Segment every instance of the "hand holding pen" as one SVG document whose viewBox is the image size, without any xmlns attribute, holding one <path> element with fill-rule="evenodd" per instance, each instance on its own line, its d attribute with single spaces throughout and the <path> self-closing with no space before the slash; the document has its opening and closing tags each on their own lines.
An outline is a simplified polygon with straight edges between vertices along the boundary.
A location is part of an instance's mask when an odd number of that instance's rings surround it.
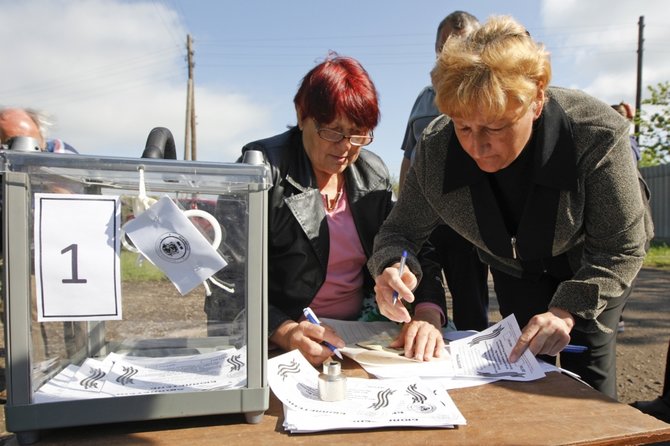
<svg viewBox="0 0 670 446">
<path fill-rule="evenodd" d="M 375 277 L 375 290 L 377 303 L 380 311 L 384 316 L 395 322 L 411 322 L 411 317 L 405 305 L 396 305 L 396 302 L 401 298 L 407 302 L 414 302 L 414 296 L 412 291 L 416 286 L 418 281 L 417 278 L 411 270 L 408 255 L 408 250 L 403 250 L 399 263 L 387 266 L 379 275 Z"/>
<path fill-rule="evenodd" d="M 321 324 L 315 313 L 308 307 L 303 309 L 304 315 L 309 322 L 316 325 L 321 325 Z M 322 343 L 332 351 L 342 361 L 343 357 L 341 353 L 335 346 L 324 340 Z"/>
</svg>

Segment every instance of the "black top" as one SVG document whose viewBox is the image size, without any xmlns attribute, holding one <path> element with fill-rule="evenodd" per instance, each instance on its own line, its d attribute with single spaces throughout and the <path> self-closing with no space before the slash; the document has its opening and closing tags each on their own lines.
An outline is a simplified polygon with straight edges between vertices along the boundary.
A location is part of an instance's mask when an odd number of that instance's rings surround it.
<svg viewBox="0 0 670 446">
<path fill-rule="evenodd" d="M 504 220 L 508 232 L 513 235 L 517 234 L 519 225 L 527 199 L 529 192 L 532 175 L 533 143 L 532 139 L 514 161 L 508 166 L 496 172 L 487 174 L 487 176 Z"/>
</svg>

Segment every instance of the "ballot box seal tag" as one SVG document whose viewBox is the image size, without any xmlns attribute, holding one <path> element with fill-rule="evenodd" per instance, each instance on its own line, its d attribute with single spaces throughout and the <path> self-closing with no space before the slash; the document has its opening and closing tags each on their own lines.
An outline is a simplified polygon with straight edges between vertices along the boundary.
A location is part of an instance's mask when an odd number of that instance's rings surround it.
<svg viewBox="0 0 670 446">
<path fill-rule="evenodd" d="M 125 224 L 123 228 L 125 232 L 139 252 L 161 270 L 173 283 L 181 294 L 185 295 L 228 264 L 221 255 L 189 219 L 185 212 L 182 212 L 169 196 L 163 196 L 141 214 Z"/>
</svg>

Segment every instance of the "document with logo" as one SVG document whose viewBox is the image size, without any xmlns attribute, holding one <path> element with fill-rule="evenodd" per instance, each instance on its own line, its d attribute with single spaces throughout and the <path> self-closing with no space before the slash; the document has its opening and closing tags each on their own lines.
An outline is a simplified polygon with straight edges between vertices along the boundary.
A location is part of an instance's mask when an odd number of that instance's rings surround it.
<svg viewBox="0 0 670 446">
<path fill-rule="evenodd" d="M 533 354 L 528 349 L 517 362 L 511 364 L 507 359 L 521 333 L 515 315 L 511 315 L 496 324 L 481 332 L 450 332 L 445 334 L 447 345 L 441 357 L 428 361 L 418 361 L 408 358 L 388 347 L 400 330 L 394 322 L 376 322 L 342 321 L 333 319 L 321 318 L 321 322 L 334 329 L 347 345 L 339 351 L 356 361 L 369 373 L 379 378 L 393 378 L 412 376 L 450 378 L 449 388 L 484 384 L 498 380 L 529 381 L 545 377 L 542 368 Z"/>
<path fill-rule="evenodd" d="M 188 392 L 244 387 L 247 381 L 246 348 L 239 349 L 231 348 L 223 350 L 193 355 L 170 357 L 149 357 L 129 356 L 112 353 L 102 359 L 86 358 L 81 366 L 70 365 L 35 392 L 35 402 L 43 402 L 165 393 Z"/>
<path fill-rule="evenodd" d="M 183 357 L 155 358 L 141 358 L 111 354 L 107 357 L 105 362 L 113 364 L 107 376 L 103 391 L 114 396 L 122 396 L 143 394 L 183 392 L 209 390 L 216 390 L 241 387 L 246 383 L 246 349 L 238 350 L 232 349 L 227 351 L 218 351 Z"/>
<path fill-rule="evenodd" d="M 140 253 L 165 273 L 183 296 L 189 292 L 228 264 L 169 197 L 165 196 L 124 226 L 124 230 Z"/>
<path fill-rule="evenodd" d="M 512 349 L 521 335 L 521 331 L 514 315 L 512 314 L 496 324 L 481 332 L 449 343 L 451 358 L 450 362 L 454 376 L 492 378 L 516 381 L 529 381 L 545 377 L 544 371 L 531 351 L 527 349 L 515 363 L 510 363 L 508 359 Z"/>
<path fill-rule="evenodd" d="M 346 388 L 344 401 L 322 401 L 319 392 L 319 373 L 303 356 L 297 349 L 268 360 L 268 381 L 273 392 L 284 403 L 284 428 L 293 433 L 345 429 L 364 429 L 394 426 L 429 427 L 449 428 L 458 425 L 465 425 L 466 421 L 442 385 L 436 381 L 428 381 L 415 377 L 409 377 L 402 379 L 371 379 L 348 377 L 345 384 Z"/>
</svg>

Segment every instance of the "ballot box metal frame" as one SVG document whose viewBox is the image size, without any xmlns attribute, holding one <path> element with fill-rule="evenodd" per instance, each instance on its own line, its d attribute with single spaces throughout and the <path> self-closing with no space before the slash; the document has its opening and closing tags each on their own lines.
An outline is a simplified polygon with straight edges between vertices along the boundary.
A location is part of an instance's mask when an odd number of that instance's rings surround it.
<svg viewBox="0 0 670 446">
<path fill-rule="evenodd" d="M 7 429 L 17 434 L 20 443 L 27 444 L 38 440 L 40 430 L 73 426 L 221 414 L 244 413 L 248 423 L 258 423 L 269 406 L 269 389 L 266 377 L 267 349 L 267 190 L 269 186 L 269 170 L 266 165 L 87 156 L 13 152 L 0 150 L 0 173 L 2 177 L 3 209 L 5 334 L 7 401 L 5 407 Z M 122 396 L 34 403 L 35 384 L 33 375 L 31 330 L 35 323 L 35 288 L 31 285 L 34 194 L 38 184 L 64 181 L 92 194 L 108 193 L 117 189 L 137 193 L 139 186 L 139 168 L 144 170 L 147 193 L 154 196 L 178 192 L 222 196 L 235 193 L 246 197 L 248 228 L 246 248 L 244 340 L 247 351 L 247 383 L 241 388 L 174 393 Z M 85 330 L 85 356 L 100 354 L 115 347 L 105 339 L 105 321 L 76 322 Z M 61 368 L 86 358 L 61 358 Z M 207 336 L 185 342 L 207 342 Z"/>
</svg>

